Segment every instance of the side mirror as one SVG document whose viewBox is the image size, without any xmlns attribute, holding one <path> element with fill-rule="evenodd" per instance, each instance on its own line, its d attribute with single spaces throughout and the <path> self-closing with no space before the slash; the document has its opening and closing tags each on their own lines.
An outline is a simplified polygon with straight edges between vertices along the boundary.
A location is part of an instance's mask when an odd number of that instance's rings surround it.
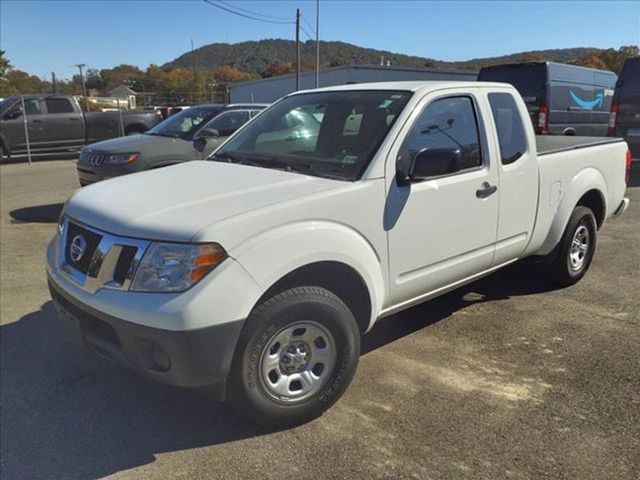
<svg viewBox="0 0 640 480">
<path fill-rule="evenodd" d="M 212 138 L 216 138 L 220 136 L 220 132 L 216 129 L 212 128 L 204 128 L 200 133 L 200 137 L 205 139 Z"/>
<path fill-rule="evenodd" d="M 19 118 L 23 115 L 21 109 L 17 109 L 8 112 L 3 115 L 2 118 L 4 120 L 11 120 Z"/>
<path fill-rule="evenodd" d="M 435 149 L 425 149 L 421 150 L 414 155 L 411 161 L 408 176 L 411 181 L 421 181 L 431 177 L 436 177 L 456 172 L 459 168 L 461 161 L 461 150 L 458 148 L 437 148 Z"/>
</svg>

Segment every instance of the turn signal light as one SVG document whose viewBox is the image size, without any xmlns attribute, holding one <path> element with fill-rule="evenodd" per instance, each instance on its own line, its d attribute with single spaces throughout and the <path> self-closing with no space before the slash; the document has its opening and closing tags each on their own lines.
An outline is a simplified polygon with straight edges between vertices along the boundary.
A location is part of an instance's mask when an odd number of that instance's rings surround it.
<svg viewBox="0 0 640 480">
<path fill-rule="evenodd" d="M 202 278 L 216 266 L 226 258 L 226 254 L 222 248 L 213 244 L 204 244 L 200 246 L 200 251 L 194 260 L 191 272 L 191 278 L 193 282 L 197 282 Z"/>
</svg>

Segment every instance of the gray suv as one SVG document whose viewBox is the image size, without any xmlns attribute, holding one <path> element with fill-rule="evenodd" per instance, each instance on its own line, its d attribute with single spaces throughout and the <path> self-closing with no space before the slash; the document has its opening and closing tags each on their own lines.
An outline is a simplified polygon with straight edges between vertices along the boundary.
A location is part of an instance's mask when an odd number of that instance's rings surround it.
<svg viewBox="0 0 640 480">
<path fill-rule="evenodd" d="M 268 105 L 264 104 L 205 104 L 189 108 L 169 117 L 143 134 L 127 136 L 103 141 L 92 144 L 83 149 L 77 163 L 79 182 L 83 186 L 112 177 L 166 166 L 187 161 L 204 159 L 228 137 Z"/>
</svg>

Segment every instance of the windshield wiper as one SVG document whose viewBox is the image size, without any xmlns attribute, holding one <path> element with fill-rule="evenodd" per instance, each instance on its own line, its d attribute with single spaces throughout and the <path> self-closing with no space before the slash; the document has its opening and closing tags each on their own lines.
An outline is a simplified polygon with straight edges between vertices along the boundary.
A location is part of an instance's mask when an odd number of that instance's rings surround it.
<svg viewBox="0 0 640 480">
<path fill-rule="evenodd" d="M 286 171 L 293 171 L 295 166 L 274 156 L 261 156 L 253 155 L 232 151 L 225 151 L 214 155 L 213 159 L 223 159 L 230 163 L 235 163 L 253 166 L 268 168 L 282 169 Z"/>
</svg>

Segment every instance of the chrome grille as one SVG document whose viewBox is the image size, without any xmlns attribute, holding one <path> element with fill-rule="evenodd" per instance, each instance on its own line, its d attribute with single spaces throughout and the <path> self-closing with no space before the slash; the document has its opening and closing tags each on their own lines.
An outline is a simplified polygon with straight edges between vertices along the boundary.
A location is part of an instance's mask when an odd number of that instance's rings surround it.
<svg viewBox="0 0 640 480">
<path fill-rule="evenodd" d="M 60 270 L 87 292 L 94 293 L 103 288 L 119 290 L 128 290 L 138 265 L 150 242 L 131 238 L 115 236 L 87 226 L 65 217 L 59 226 L 59 248 L 57 254 L 57 263 Z M 87 248 L 88 258 L 74 264 L 69 254 L 73 239 L 71 235 L 84 235 L 98 240 L 97 245 Z"/>
</svg>

